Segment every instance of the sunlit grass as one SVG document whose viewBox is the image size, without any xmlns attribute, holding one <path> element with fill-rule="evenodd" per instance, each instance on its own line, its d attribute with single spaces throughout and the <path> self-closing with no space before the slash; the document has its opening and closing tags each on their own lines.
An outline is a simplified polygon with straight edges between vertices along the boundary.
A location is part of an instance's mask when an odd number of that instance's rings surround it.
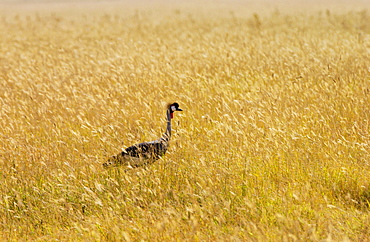
<svg viewBox="0 0 370 242">
<path fill-rule="evenodd" d="M 0 99 L 0 181 L 0 237 L 5 240 L 71 240 L 152 241 L 175 240 L 184 241 L 245 240 L 274 241 L 291 240 L 316 241 L 325 239 L 362 241 L 369 237 L 370 166 L 369 161 L 369 77 L 370 19 L 367 10 L 338 13 L 325 10 L 305 14 L 272 12 L 254 13 L 212 11 L 211 15 L 196 9 L 165 8 L 161 14 L 143 7 L 135 10 L 103 10 L 66 12 L 30 11 L 4 15 L 0 21 L 1 34 Z M 173 119 L 173 135 L 168 153 L 155 163 L 147 167 L 127 171 L 123 168 L 103 169 L 102 164 L 108 157 L 133 144 L 158 138 L 165 131 L 165 109 L 167 102 L 177 101 L 184 110 Z"/>
</svg>

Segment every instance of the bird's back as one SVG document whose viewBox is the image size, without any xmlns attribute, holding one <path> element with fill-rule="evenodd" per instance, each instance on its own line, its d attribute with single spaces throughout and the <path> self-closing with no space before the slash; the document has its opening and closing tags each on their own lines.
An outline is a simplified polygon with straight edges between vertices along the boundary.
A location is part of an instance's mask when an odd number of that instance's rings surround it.
<svg viewBox="0 0 370 242">
<path fill-rule="evenodd" d="M 137 167 L 152 163 L 158 159 L 166 153 L 168 145 L 168 142 L 164 138 L 160 138 L 160 139 L 153 141 L 141 143 L 131 146 L 127 148 L 119 154 L 108 159 L 109 160 L 102 165 L 105 167 L 114 166 L 118 165 L 122 165 L 132 167 Z"/>
<path fill-rule="evenodd" d="M 165 154 L 167 150 L 168 144 L 163 138 L 160 138 L 160 139 L 153 141 L 140 143 L 126 148 L 123 155 L 128 155 L 132 157 L 142 158 L 147 159 L 157 159 Z"/>
</svg>

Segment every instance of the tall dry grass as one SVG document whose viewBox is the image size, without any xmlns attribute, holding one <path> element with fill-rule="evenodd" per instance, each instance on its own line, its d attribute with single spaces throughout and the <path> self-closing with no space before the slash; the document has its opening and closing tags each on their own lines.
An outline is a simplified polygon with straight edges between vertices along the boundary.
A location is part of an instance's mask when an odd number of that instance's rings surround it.
<svg viewBox="0 0 370 242">
<path fill-rule="evenodd" d="M 1 17 L 0 126 L 0 235 L 3 240 L 122 241 L 205 241 L 224 240 L 271 241 L 366 240 L 370 235 L 369 203 L 370 199 L 369 126 L 370 64 L 370 17 L 367 11 L 333 12 L 329 10 L 299 13 L 224 11 L 213 6 L 217 11 L 208 12 L 204 9 L 167 8 L 160 12 L 146 8 L 106 11 L 102 10 L 48 11 L 25 10 L 17 14 L 9 13 Z M 123 147 L 158 138 L 165 131 L 165 103 L 177 101 L 184 110 L 173 121 L 174 131 L 169 150 L 165 157 L 145 169 L 124 170 L 120 168 L 104 170 L 100 164 Z"/>
</svg>

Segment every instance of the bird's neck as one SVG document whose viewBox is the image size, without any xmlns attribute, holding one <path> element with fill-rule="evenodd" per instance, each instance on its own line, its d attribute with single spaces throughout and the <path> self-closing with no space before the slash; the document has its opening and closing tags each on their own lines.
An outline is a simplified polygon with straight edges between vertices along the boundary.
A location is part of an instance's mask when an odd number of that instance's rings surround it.
<svg viewBox="0 0 370 242">
<path fill-rule="evenodd" d="M 170 110 L 167 110 L 167 126 L 166 131 L 164 135 L 164 138 L 167 140 L 169 140 L 171 136 L 171 114 Z"/>
</svg>

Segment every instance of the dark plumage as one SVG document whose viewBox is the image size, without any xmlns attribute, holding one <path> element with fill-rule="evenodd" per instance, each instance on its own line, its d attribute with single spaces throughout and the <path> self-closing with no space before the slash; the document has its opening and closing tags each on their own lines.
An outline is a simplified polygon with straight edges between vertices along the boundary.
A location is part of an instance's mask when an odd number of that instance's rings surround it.
<svg viewBox="0 0 370 242">
<path fill-rule="evenodd" d="M 107 162 L 103 164 L 104 167 L 108 167 L 112 166 L 123 165 L 130 167 L 135 167 L 142 166 L 147 164 L 152 163 L 158 159 L 166 153 L 171 135 L 171 120 L 175 111 L 182 111 L 179 107 L 178 103 L 173 103 L 168 105 L 166 114 L 167 120 L 167 126 L 166 131 L 161 138 L 153 141 L 141 143 L 131 146 L 127 148 L 122 152 L 115 156 L 110 157 Z"/>
</svg>

